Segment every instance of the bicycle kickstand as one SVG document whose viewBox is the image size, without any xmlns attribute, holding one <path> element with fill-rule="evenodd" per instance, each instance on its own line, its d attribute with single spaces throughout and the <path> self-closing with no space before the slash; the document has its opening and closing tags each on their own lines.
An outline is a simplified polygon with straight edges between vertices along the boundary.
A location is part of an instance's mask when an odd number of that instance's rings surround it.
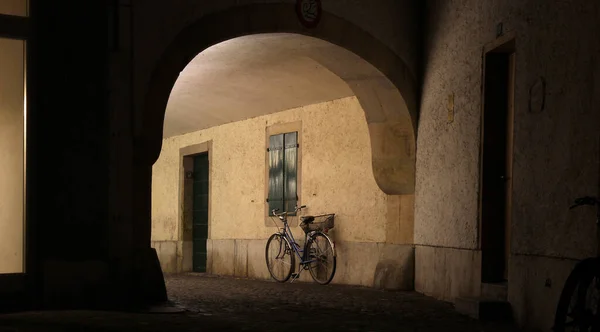
<svg viewBox="0 0 600 332">
<path fill-rule="evenodd" d="M 291 283 L 292 283 L 297 279 L 299 278 L 300 274 L 300 272 L 296 272 L 292 273 L 292 278 L 290 282 Z"/>
</svg>

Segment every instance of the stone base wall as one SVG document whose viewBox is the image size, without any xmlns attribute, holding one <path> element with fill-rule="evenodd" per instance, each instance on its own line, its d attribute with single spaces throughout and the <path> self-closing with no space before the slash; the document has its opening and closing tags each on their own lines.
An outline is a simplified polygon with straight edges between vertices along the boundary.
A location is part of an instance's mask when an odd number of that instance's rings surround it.
<svg viewBox="0 0 600 332">
<path fill-rule="evenodd" d="M 336 245 L 337 257 L 337 271 L 332 283 L 339 284 L 358 285 L 385 289 L 406 290 L 414 290 L 414 264 L 415 260 L 414 249 L 412 245 L 398 245 L 382 243 L 369 243 L 337 241 Z M 256 240 L 234 239 L 213 240 L 209 239 L 207 243 L 208 254 L 207 263 L 207 272 L 212 274 L 233 276 L 260 279 L 270 279 L 265 260 L 265 251 L 266 239 Z M 153 246 L 156 250 L 164 272 L 171 273 L 191 271 L 191 264 L 185 267 L 180 263 L 187 260 L 191 261 L 191 255 L 186 259 L 179 254 L 184 244 L 178 241 L 153 242 Z M 310 272 L 301 273 L 300 281 L 311 282 Z"/>
<path fill-rule="evenodd" d="M 155 248 L 160 262 L 162 271 L 165 273 L 178 273 L 190 271 L 192 270 L 192 241 L 172 241 L 152 241 L 151 246 Z"/>
<path fill-rule="evenodd" d="M 434 297 L 441 300 L 453 302 L 457 297 L 477 297 L 480 295 L 481 283 L 481 251 L 461 249 L 433 247 L 427 246 L 415 246 L 415 290 L 426 295 Z"/>
<path fill-rule="evenodd" d="M 511 304 L 514 318 L 518 326 L 533 330 L 548 331 L 552 327 L 556 309 L 562 289 L 567 278 L 577 262 L 576 260 L 560 258 L 513 254 L 509 260 L 508 293 L 507 301 Z M 445 301 L 453 302 L 459 297 L 479 297 L 481 293 L 481 251 L 423 246 L 415 246 L 415 290 L 426 295 Z"/>
</svg>

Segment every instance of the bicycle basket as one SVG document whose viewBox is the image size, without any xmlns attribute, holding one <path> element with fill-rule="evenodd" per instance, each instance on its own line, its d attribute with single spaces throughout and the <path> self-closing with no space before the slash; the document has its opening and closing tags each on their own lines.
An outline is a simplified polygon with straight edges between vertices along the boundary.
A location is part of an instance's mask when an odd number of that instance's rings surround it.
<svg viewBox="0 0 600 332">
<path fill-rule="evenodd" d="M 325 231 L 325 232 L 334 227 L 334 218 L 335 214 L 323 214 L 325 215 L 314 216 L 314 221 L 309 223 L 301 222 L 299 226 L 306 233 L 313 231 Z"/>
</svg>

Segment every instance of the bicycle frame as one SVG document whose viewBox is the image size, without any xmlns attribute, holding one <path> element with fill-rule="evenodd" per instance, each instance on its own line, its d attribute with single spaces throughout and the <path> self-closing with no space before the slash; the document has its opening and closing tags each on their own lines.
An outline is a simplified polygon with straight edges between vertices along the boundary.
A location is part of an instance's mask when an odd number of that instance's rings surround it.
<svg viewBox="0 0 600 332">
<path fill-rule="evenodd" d="M 277 213 L 278 209 L 273 209 L 271 216 L 276 217 L 283 223 L 283 228 L 273 219 L 278 231 L 271 236 L 267 242 L 266 251 L 267 267 L 272 277 L 279 282 L 285 282 L 292 276 L 292 282 L 298 279 L 303 270 L 309 270 L 313 279 L 317 282 L 323 285 L 330 283 L 335 274 L 336 266 L 335 244 L 326 233 L 328 229 L 333 227 L 333 214 L 328 217 L 325 232 L 320 231 L 320 225 L 312 229 L 307 225 L 316 219 L 314 216 L 306 216 L 302 218 L 302 222 L 306 222 L 306 227 L 301 227 L 305 235 L 305 240 L 303 246 L 296 242 L 288 221 L 289 212 Z M 315 275 L 316 267 L 310 263 L 322 261 L 324 256 L 320 251 L 320 248 L 313 248 L 312 244 L 322 236 L 328 242 L 327 247 L 332 250 L 332 255 L 331 273 L 329 273 L 327 279 L 322 279 Z M 274 275 L 271 266 L 269 254 L 272 239 L 280 238 L 278 252 L 275 258 L 280 260 L 289 254 L 292 261 L 285 270 L 287 274 L 280 279 Z M 307 206 L 296 206 L 294 212 L 296 213 Z M 328 271 L 330 263 L 326 263 Z M 293 251 L 296 256 L 288 251 L 289 250 Z M 299 259 L 298 265 L 294 262 Z M 295 270 L 297 266 L 300 270 Z"/>
<path fill-rule="evenodd" d="M 287 214 L 280 220 L 283 222 L 284 226 L 280 233 L 288 242 L 296 255 L 300 260 L 299 264 L 304 265 L 308 264 L 312 262 L 316 261 L 316 259 L 309 260 L 305 260 L 303 257 L 305 252 L 308 239 L 308 234 L 305 234 L 305 239 L 304 248 L 301 248 L 299 244 L 296 242 L 290 227 L 287 220 Z"/>
</svg>

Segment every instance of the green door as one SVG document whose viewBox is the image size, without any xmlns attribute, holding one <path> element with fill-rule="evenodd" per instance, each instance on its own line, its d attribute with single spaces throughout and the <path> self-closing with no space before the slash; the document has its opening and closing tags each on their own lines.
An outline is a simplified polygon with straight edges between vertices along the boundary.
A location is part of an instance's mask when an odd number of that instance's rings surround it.
<svg viewBox="0 0 600 332">
<path fill-rule="evenodd" d="M 193 193 L 193 272 L 206 272 L 207 251 L 208 223 L 209 189 L 208 191 L 209 172 L 208 153 L 194 156 Z"/>
</svg>

